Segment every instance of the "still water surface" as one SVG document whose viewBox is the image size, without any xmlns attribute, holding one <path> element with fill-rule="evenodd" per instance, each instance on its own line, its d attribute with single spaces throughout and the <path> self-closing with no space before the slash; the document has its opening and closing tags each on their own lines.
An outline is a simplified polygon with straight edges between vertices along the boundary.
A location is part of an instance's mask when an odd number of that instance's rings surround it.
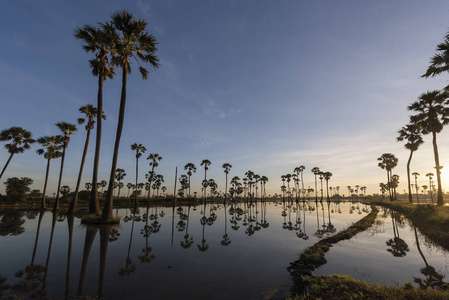
<svg viewBox="0 0 449 300">
<path fill-rule="evenodd" d="M 1 214 L 0 225 L 0 254 L 2 258 L 0 273 L 5 282 L 0 281 L 0 292 L 4 295 L 19 295 L 29 297 L 44 295 L 53 298 L 81 295 L 102 295 L 110 299 L 172 299 L 176 298 L 197 299 L 261 299 L 280 289 L 288 290 L 290 279 L 287 266 L 298 258 L 299 253 L 325 236 L 340 231 L 369 213 L 369 207 L 362 204 L 344 203 L 326 203 L 322 206 L 313 202 L 288 205 L 283 203 L 259 203 L 250 206 L 243 203 L 235 205 L 210 204 L 197 206 L 157 207 L 140 207 L 134 217 L 129 209 L 120 209 L 115 212 L 123 218 L 119 227 L 83 226 L 78 218 L 70 218 L 48 212 L 42 215 L 35 212 L 10 212 Z M 354 246 L 347 248 L 344 242 L 335 246 L 326 255 L 329 263 L 318 270 L 323 273 L 334 272 L 344 273 L 356 266 L 374 264 L 373 255 Z M 380 216 L 375 228 L 349 241 L 350 245 L 371 243 L 370 237 L 374 239 L 374 243 L 385 245 L 384 241 L 395 237 L 388 232 L 387 225 L 388 216 Z M 437 262 L 447 267 L 446 253 L 422 242 L 421 248 L 423 252 L 430 251 L 441 259 Z M 421 261 L 412 268 L 416 274 L 425 265 L 421 256 L 411 256 L 408 251 L 401 264 L 409 264 L 408 258 Z M 389 276 L 381 275 L 387 285 L 403 279 L 394 272 Z M 383 253 L 392 261 L 397 260 L 386 247 L 368 247 Z M 395 230 L 403 238 L 409 230 L 397 221 Z M 374 277 L 379 267 L 371 271 L 361 271 Z M 381 261 L 387 269 L 390 261 Z M 436 263 L 430 258 L 426 258 L 429 264 Z M 333 269 L 325 269 L 329 264 Z"/>
</svg>

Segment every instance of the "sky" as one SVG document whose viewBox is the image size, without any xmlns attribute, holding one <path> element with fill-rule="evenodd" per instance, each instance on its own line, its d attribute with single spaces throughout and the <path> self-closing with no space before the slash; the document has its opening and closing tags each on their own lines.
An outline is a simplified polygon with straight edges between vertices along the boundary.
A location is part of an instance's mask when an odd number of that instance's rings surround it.
<svg viewBox="0 0 449 300">
<path fill-rule="evenodd" d="M 56 124 L 61 121 L 76 123 L 80 107 L 89 103 L 96 105 L 97 78 L 92 75 L 88 62 L 92 55 L 83 51 L 81 42 L 74 37 L 75 28 L 107 21 L 114 12 L 125 9 L 149 23 L 147 30 L 156 37 L 160 67 L 154 71 L 149 65 L 150 76 L 144 81 L 136 71 L 128 79 L 125 119 L 117 166 L 126 170 L 125 183 L 135 181 L 135 155 L 129 145 L 140 142 L 148 149 L 139 161 L 139 182 L 144 182 L 144 174 L 150 170 L 146 157 L 151 153 L 159 153 L 163 158 L 156 172 L 164 175 L 168 191 L 172 191 L 176 166 L 179 174 L 185 174 L 184 165 L 192 161 L 199 169 L 192 179 L 192 189 L 198 191 L 204 174 L 199 164 L 204 158 L 212 161 L 207 177 L 216 179 L 220 190 L 224 192 L 225 178 L 222 166 L 225 162 L 233 165 L 229 175 L 243 178 L 247 169 L 268 177 L 267 193 L 280 193 L 280 175 L 290 173 L 299 165 L 305 165 L 304 184 L 313 188 L 314 178 L 310 171 L 314 166 L 334 174 L 328 185 L 341 187 L 341 194 L 347 193 L 346 186 L 367 186 L 367 194 L 379 193 L 379 182 L 386 182 L 386 172 L 377 166 L 377 158 L 384 153 L 394 153 L 400 162 L 393 172 L 400 176 L 399 192 L 406 189 L 406 163 L 410 153 L 396 139 L 398 130 L 408 122 L 410 113 L 406 107 L 428 90 L 441 89 L 448 84 L 449 73 L 426 79 L 422 78 L 438 43 L 442 41 L 449 28 L 448 1 L 361 1 L 353 0 L 331 1 L 183 1 L 179 0 L 155 1 L 86 1 L 38 1 L 6 0 L 0 2 L 0 33 L 2 37 L 0 63 L 0 129 L 19 126 L 31 131 L 34 138 L 59 134 Z M 109 176 L 120 102 L 121 72 L 104 85 L 104 111 L 108 118 L 103 124 L 99 178 L 107 180 Z M 29 177 L 34 180 L 33 189 L 43 189 L 46 161 L 34 152 L 40 147 L 35 143 L 30 151 L 14 156 L 1 181 L 11 177 Z M 62 184 L 75 188 L 86 134 L 83 126 L 79 126 L 77 134 L 71 138 L 65 163 Z M 419 185 L 429 184 L 424 174 L 435 170 L 430 136 L 425 136 L 425 142 L 414 155 L 411 170 L 420 173 Z M 443 188 L 449 191 L 449 129 L 445 128 L 438 136 Z M 92 134 L 82 184 L 91 181 L 95 138 Z M 53 160 L 50 168 L 49 194 L 56 191 L 60 160 Z M 9 156 L 5 148 L 0 148 L 0 166 L 4 164 Z M 5 191 L 1 183 L 0 194 Z"/>
</svg>

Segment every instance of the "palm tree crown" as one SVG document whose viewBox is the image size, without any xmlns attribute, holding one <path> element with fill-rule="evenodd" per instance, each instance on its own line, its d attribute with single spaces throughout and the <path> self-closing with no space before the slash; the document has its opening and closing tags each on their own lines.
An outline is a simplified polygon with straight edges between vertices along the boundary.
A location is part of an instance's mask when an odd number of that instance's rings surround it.
<svg viewBox="0 0 449 300">
<path fill-rule="evenodd" d="M 0 141 L 4 142 L 7 141 L 12 141 L 4 145 L 5 148 L 10 154 L 9 158 L 6 163 L 0 175 L 0 179 L 1 178 L 8 165 L 12 158 L 14 154 L 21 153 L 28 149 L 30 149 L 30 145 L 36 141 L 32 137 L 32 133 L 20 127 L 11 127 L 11 128 L 0 131 Z"/>
</svg>

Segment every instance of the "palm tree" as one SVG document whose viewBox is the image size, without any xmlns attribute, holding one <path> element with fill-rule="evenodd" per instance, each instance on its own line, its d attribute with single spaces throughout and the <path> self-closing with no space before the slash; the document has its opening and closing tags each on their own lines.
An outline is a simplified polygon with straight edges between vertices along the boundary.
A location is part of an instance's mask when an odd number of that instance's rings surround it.
<svg viewBox="0 0 449 300">
<path fill-rule="evenodd" d="M 63 171 L 65 155 L 66 147 L 67 149 L 70 139 L 70 135 L 75 134 L 76 130 L 77 130 L 76 125 L 70 123 L 64 122 L 60 122 L 55 125 L 60 129 L 60 130 L 62 134 L 62 141 L 61 139 L 62 150 L 61 163 L 58 184 L 57 192 L 53 210 L 55 211 L 59 210 L 59 196 L 60 190 Z"/>
<path fill-rule="evenodd" d="M 48 178 L 50 166 L 50 160 L 56 158 L 61 157 L 62 153 L 60 152 L 61 148 L 60 142 L 59 141 L 63 138 L 60 136 L 45 136 L 38 139 L 37 142 L 43 146 L 43 148 L 36 150 L 36 153 L 40 155 L 44 155 L 44 158 L 47 159 L 47 164 L 45 181 L 43 191 L 43 195 L 41 203 L 41 210 L 46 209 L 46 205 L 45 201 Z"/>
<path fill-rule="evenodd" d="M 420 174 L 417 172 L 413 172 L 412 175 L 414 176 L 415 180 L 416 195 L 417 199 L 417 203 L 419 204 L 418 191 L 419 187 L 417 183 L 417 179 Z"/>
<path fill-rule="evenodd" d="M 97 123 L 95 154 L 94 158 L 92 184 L 91 199 L 89 207 L 89 213 L 100 215 L 97 181 L 98 181 L 98 171 L 100 156 L 100 151 L 103 111 L 103 84 L 107 77 L 111 79 L 115 76 L 115 72 L 109 61 L 108 54 L 114 50 L 114 45 L 115 33 L 110 26 L 102 26 L 98 28 L 89 25 L 85 25 L 81 28 L 76 28 L 74 36 L 84 42 L 83 48 L 87 53 L 91 52 L 94 53 L 95 58 L 89 61 L 93 76 L 98 76 L 97 109 L 96 119 Z"/>
<path fill-rule="evenodd" d="M 91 104 L 87 104 L 89 105 L 83 106 L 78 110 L 82 113 L 85 114 L 85 118 L 78 118 L 78 124 L 81 125 L 86 122 L 85 128 L 87 132 L 84 147 L 80 168 L 77 183 L 72 201 L 69 207 L 68 212 L 70 214 L 76 211 L 77 205 L 78 196 L 83 170 L 88 148 L 91 130 L 94 128 L 95 121 L 94 119 L 98 113 L 97 109 Z M 106 119 L 106 117 L 103 113 L 101 118 Z M 95 203 L 92 204 L 95 205 Z"/>
<path fill-rule="evenodd" d="M 116 172 L 115 178 L 118 182 L 118 198 L 120 198 L 120 192 L 124 185 L 121 181 L 122 180 L 123 180 L 126 175 L 127 175 L 124 169 L 118 168 L 117 167 Z"/>
<path fill-rule="evenodd" d="M 314 167 L 314 169 L 313 167 L 311 171 L 315 176 L 315 191 L 316 197 L 315 201 L 318 202 L 317 189 L 317 176 L 320 172 L 320 169 L 318 167 Z"/>
<path fill-rule="evenodd" d="M 36 141 L 32 137 L 32 133 L 20 127 L 10 127 L 12 128 L 2 130 L 0 133 L 0 141 L 4 142 L 6 141 L 10 141 L 12 142 L 4 145 L 10 155 L 5 165 L 0 174 L 0 178 L 1 178 L 10 162 L 14 154 L 22 153 L 26 150 L 30 149 L 30 145 Z"/>
<path fill-rule="evenodd" d="M 329 195 L 329 191 L 328 182 L 330 178 L 331 178 L 333 174 L 330 172 L 325 172 L 324 171 L 323 176 L 326 181 L 327 198 L 328 203 L 330 200 Z"/>
<path fill-rule="evenodd" d="M 184 170 L 188 170 L 187 173 L 189 180 L 188 184 L 189 186 L 189 199 L 191 195 L 190 193 L 191 187 L 191 183 L 190 179 L 194 172 L 195 174 L 197 170 L 197 169 L 195 165 L 192 163 L 188 163 L 184 166 Z"/>
<path fill-rule="evenodd" d="M 304 169 L 305 171 L 305 166 L 301 165 L 301 166 L 295 168 L 294 171 L 297 174 L 301 174 L 301 180 L 300 178 L 302 185 L 302 191 L 304 191 L 304 187 L 303 174 Z M 304 198 L 303 200 L 305 200 Z M 303 194 L 304 196 L 304 193 Z"/>
<path fill-rule="evenodd" d="M 225 202 L 227 198 L 227 191 L 228 175 L 229 174 L 231 167 L 232 169 L 232 165 L 228 164 L 230 163 L 226 163 L 222 165 L 222 169 L 223 168 L 226 175 L 226 179 L 225 192 Z"/>
<path fill-rule="evenodd" d="M 147 175 L 146 173 L 146 177 L 151 187 L 151 184 L 155 176 L 154 168 L 158 167 L 158 162 L 162 160 L 162 156 L 161 156 L 157 153 L 151 153 L 147 158 L 147 160 L 151 160 L 150 161 L 149 165 L 153 168 L 152 169 Z M 148 193 L 148 200 L 150 197 L 150 193 Z"/>
<path fill-rule="evenodd" d="M 419 97 L 417 101 L 408 106 L 408 109 L 417 113 L 417 114 L 410 117 L 411 123 L 420 127 L 423 135 L 432 134 L 433 147 L 438 189 L 437 204 L 439 206 L 444 206 L 441 182 L 441 170 L 442 166 L 440 166 L 436 134 L 442 131 L 444 125 L 449 124 L 449 109 L 447 106 L 447 93 L 440 93 L 440 91 L 435 90 L 430 92 L 424 93 Z"/>
<path fill-rule="evenodd" d="M 415 152 L 424 141 L 423 140 L 418 126 L 410 124 L 405 125 L 402 129 L 398 131 L 399 135 L 397 138 L 397 141 L 402 141 L 406 140 L 408 142 L 403 146 L 410 151 L 410 155 L 407 164 L 407 177 L 408 181 L 409 201 L 411 203 L 413 203 L 411 192 L 410 169 L 410 165 L 413 153 Z"/>
<path fill-rule="evenodd" d="M 92 183 L 88 183 L 90 182 L 86 183 L 85 182 L 85 187 L 89 192 L 92 187 Z"/>
<path fill-rule="evenodd" d="M 448 61 L 449 53 L 449 32 L 445 36 L 445 37 L 443 42 L 437 45 L 437 53 L 432 57 L 430 61 L 430 65 L 425 74 L 421 76 L 427 78 L 429 77 L 433 77 L 449 71 L 449 65 Z M 445 87 L 445 92 L 449 92 L 449 86 Z"/>
<path fill-rule="evenodd" d="M 148 63 L 154 68 L 158 68 L 158 60 L 154 53 L 157 51 L 156 44 L 156 40 L 154 36 L 146 31 L 148 23 L 144 20 L 138 18 L 134 19 L 132 14 L 125 10 L 113 13 L 111 24 L 118 34 L 115 40 L 115 52 L 112 60 L 113 64 L 122 68 L 122 86 L 120 106 L 114 150 L 110 175 L 110 179 L 107 197 L 101 219 L 105 220 L 111 217 L 113 205 L 112 183 L 114 179 L 118 157 L 120 141 L 124 120 L 126 97 L 127 76 L 131 71 L 131 59 Z M 148 70 L 139 65 L 139 70 L 144 80 L 148 78 Z"/>
<path fill-rule="evenodd" d="M 146 152 L 146 148 L 141 144 L 139 144 L 135 143 L 131 145 L 131 150 L 135 151 L 136 153 L 136 186 L 138 183 L 138 160 L 141 156 L 143 152 L 144 153 Z M 136 210 L 137 206 L 137 194 L 136 192 L 135 197 L 134 207 Z M 115 171 L 116 173 L 116 170 Z"/>
<path fill-rule="evenodd" d="M 199 165 L 204 166 L 205 174 L 204 181 L 203 179 L 203 184 L 205 199 L 207 196 L 207 191 L 206 193 L 207 185 L 207 171 L 210 165 L 211 165 L 211 161 L 207 159 L 204 159 L 201 163 L 201 164 Z"/>
<path fill-rule="evenodd" d="M 126 187 L 128 188 L 128 193 L 127 197 L 129 197 L 129 193 L 131 188 L 133 188 L 133 184 L 131 183 L 127 183 Z"/>
<path fill-rule="evenodd" d="M 347 187 L 349 193 L 349 197 L 353 198 L 352 197 L 351 190 L 353 188 L 351 186 L 347 186 Z"/>
<path fill-rule="evenodd" d="M 429 179 L 429 191 L 431 198 L 431 202 L 433 205 L 433 200 L 432 185 L 432 181 L 434 174 L 432 173 L 427 173 L 426 175 Z"/>
<path fill-rule="evenodd" d="M 390 199 L 392 202 L 393 200 L 393 196 L 391 190 L 391 173 L 393 168 L 397 166 L 398 160 L 394 155 L 395 154 L 387 153 L 383 153 L 382 156 L 377 159 L 379 161 L 378 165 L 381 169 L 385 169 L 387 173 L 387 183 Z"/>
<path fill-rule="evenodd" d="M 390 187 L 393 188 L 393 196 L 394 200 L 397 200 L 397 196 L 396 189 L 398 187 L 399 183 L 399 175 L 395 174 L 391 176 L 391 178 Z"/>
</svg>

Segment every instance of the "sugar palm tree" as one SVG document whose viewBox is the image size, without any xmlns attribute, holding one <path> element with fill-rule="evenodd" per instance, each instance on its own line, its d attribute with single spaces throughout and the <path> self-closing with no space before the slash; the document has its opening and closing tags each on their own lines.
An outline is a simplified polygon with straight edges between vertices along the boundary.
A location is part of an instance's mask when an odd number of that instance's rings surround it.
<svg viewBox="0 0 449 300">
<path fill-rule="evenodd" d="M 223 168 L 226 175 L 225 193 L 225 201 L 227 198 L 227 191 L 228 175 L 229 174 L 231 167 L 232 169 L 232 165 L 228 164 L 230 163 L 226 163 L 222 165 Z"/>
<path fill-rule="evenodd" d="M 447 93 L 442 93 L 439 91 L 435 90 L 424 93 L 413 103 L 408 108 L 409 110 L 418 113 L 410 117 L 411 124 L 419 126 L 423 134 L 432 134 L 432 139 L 437 180 L 438 189 L 437 204 L 439 206 L 444 206 L 441 179 L 441 170 L 442 166 L 440 166 L 436 134 L 442 131 L 444 125 L 449 124 L 449 108 L 447 105 Z"/>
<path fill-rule="evenodd" d="M 121 182 L 127 174 L 126 173 L 124 169 L 118 168 L 116 170 L 115 180 L 116 179 L 118 183 L 118 198 L 120 198 L 120 192 L 124 185 L 123 182 Z"/>
<path fill-rule="evenodd" d="M 79 190 L 81 182 L 82 175 L 86 157 L 89 144 L 91 130 L 94 128 L 95 120 L 96 115 L 97 117 L 98 111 L 91 103 L 87 105 L 83 106 L 78 110 L 85 115 L 85 118 L 78 118 L 78 124 L 81 125 L 86 123 L 85 128 L 87 132 L 80 167 L 76 188 L 75 187 L 74 195 L 69 207 L 68 213 L 70 214 L 76 211 L 77 207 L 77 203 Z M 106 117 L 103 113 L 101 118 L 106 119 Z M 89 205 L 100 205 L 98 204 L 92 203 Z"/>
<path fill-rule="evenodd" d="M 315 168 L 311 168 L 313 169 L 311 170 L 315 177 L 315 199 L 316 197 L 315 201 L 318 202 L 317 189 L 317 175 L 319 175 L 320 171 L 321 170 L 317 167 L 313 167 Z"/>
<path fill-rule="evenodd" d="M 146 173 L 146 177 L 151 187 L 151 184 L 155 177 L 155 173 L 154 169 L 159 166 L 158 165 L 159 161 L 163 160 L 162 159 L 162 155 L 161 157 L 158 153 L 151 153 L 147 158 L 147 160 L 151 160 L 150 161 L 149 165 L 153 168 L 152 169 L 147 175 Z M 148 200 L 150 197 L 150 193 L 148 193 Z"/>
<path fill-rule="evenodd" d="M 114 42 L 116 35 L 111 26 L 101 26 L 98 28 L 89 25 L 85 25 L 81 28 L 76 28 L 74 36 L 84 42 L 83 49 L 88 53 L 93 52 L 94 58 L 89 61 L 93 76 L 98 76 L 97 108 L 96 121 L 97 125 L 96 134 L 96 142 L 93 169 L 91 198 L 89 208 L 89 213 L 100 215 L 97 181 L 98 183 L 98 172 L 100 156 L 100 151 L 103 111 L 103 83 L 108 78 L 112 79 L 114 77 L 115 73 L 114 69 L 110 63 L 108 55 L 110 52 L 114 50 Z"/>
<path fill-rule="evenodd" d="M 67 148 L 70 141 L 70 135 L 75 134 L 76 130 L 77 130 L 76 125 L 70 123 L 64 122 L 60 122 L 55 125 L 61 130 L 62 136 L 61 142 L 62 150 L 61 162 L 60 171 L 57 192 L 53 210 L 55 211 L 59 210 L 59 196 L 60 190 L 63 171 L 65 156 L 66 148 Z"/>
<path fill-rule="evenodd" d="M 41 203 L 41 210 L 46 209 L 46 201 L 45 203 L 47 185 L 51 159 L 54 159 L 62 156 L 60 141 L 63 138 L 60 136 L 45 136 L 38 139 L 37 141 L 43 148 L 36 150 L 36 154 L 43 155 L 47 162 L 46 174 L 45 179 L 43 191 L 43 195 Z"/>
<path fill-rule="evenodd" d="M 432 186 L 432 181 L 434 174 L 432 173 L 427 173 L 426 175 L 429 179 L 429 191 L 431 198 L 431 203 L 433 203 L 433 199 Z"/>
<path fill-rule="evenodd" d="M 203 179 L 203 184 L 205 199 L 207 195 L 207 190 L 206 192 L 207 186 L 207 169 L 208 171 L 210 164 L 211 166 L 211 161 L 207 159 L 203 159 L 200 165 L 203 166 L 204 166 L 205 174 L 204 181 Z"/>
<path fill-rule="evenodd" d="M 127 183 L 126 187 L 128 188 L 128 193 L 127 197 L 129 197 L 130 190 L 133 188 L 133 184 L 131 183 Z"/>
<path fill-rule="evenodd" d="M 301 166 L 295 168 L 294 171 L 296 174 L 300 174 L 301 175 L 301 179 L 300 180 L 302 184 L 302 191 L 304 191 L 304 184 L 303 177 L 303 173 L 305 169 L 305 166 L 301 165 Z M 304 197 L 304 192 L 303 195 Z M 305 200 L 304 198 L 303 200 Z"/>
<path fill-rule="evenodd" d="M 429 77 L 433 77 L 440 74 L 444 73 L 449 72 L 449 31 L 445 36 L 443 42 L 437 45 L 437 53 L 432 57 L 430 61 L 430 65 L 425 74 L 421 76 L 427 78 Z M 449 92 L 449 86 L 445 87 L 445 92 Z"/>
<path fill-rule="evenodd" d="M 135 151 L 136 153 L 136 186 L 138 183 L 138 160 L 141 156 L 143 152 L 144 154 L 146 151 L 146 147 L 141 144 L 139 144 L 135 143 L 131 145 L 131 150 Z M 137 192 L 135 195 L 134 207 L 136 210 L 137 206 Z"/>
<path fill-rule="evenodd" d="M 392 174 L 391 173 L 393 168 L 397 166 L 398 160 L 394 155 L 395 154 L 387 153 L 383 153 L 382 156 L 377 159 L 379 161 L 378 165 L 381 169 L 385 169 L 387 173 L 387 185 L 389 193 L 390 199 L 392 202 L 393 200 L 393 196 L 391 190 L 391 178 Z"/>
<path fill-rule="evenodd" d="M 109 186 L 102 217 L 104 221 L 112 216 L 113 200 L 113 194 L 112 183 L 114 179 L 118 157 L 120 141 L 124 120 L 126 97 L 127 76 L 131 71 L 131 60 L 141 61 L 149 64 L 154 68 L 158 68 L 158 58 L 154 55 L 157 50 L 156 45 L 156 40 L 154 36 L 146 31 L 148 23 L 144 20 L 138 18 L 136 19 L 128 11 L 125 10 L 114 13 L 111 17 L 111 24 L 118 34 L 115 40 L 115 50 L 112 63 L 122 69 L 122 86 L 119 115 L 111 169 Z M 147 79 L 149 71 L 139 64 L 139 70 L 143 79 Z"/>
<path fill-rule="evenodd" d="M 420 131 L 418 126 L 410 124 L 405 125 L 402 129 L 398 131 L 399 135 L 397 138 L 397 141 L 402 141 L 406 140 L 406 144 L 403 146 L 407 149 L 411 151 L 409 157 L 407 164 L 407 177 L 408 181 L 409 201 L 411 203 L 413 203 L 411 192 L 410 168 L 410 164 L 412 159 L 413 154 L 419 147 L 424 142 Z"/>
<path fill-rule="evenodd" d="M 324 171 L 323 176 L 326 181 L 327 198 L 327 201 L 330 201 L 329 195 L 329 191 L 328 182 L 332 176 L 333 174 L 330 172 L 325 172 Z"/>
<path fill-rule="evenodd" d="M 10 155 L 5 165 L 0 174 L 0 178 L 1 178 L 10 162 L 14 154 L 22 153 L 26 150 L 30 149 L 31 145 L 36 141 L 32 137 L 32 133 L 20 127 L 10 127 L 12 128 L 2 130 L 0 133 L 0 141 L 4 142 L 11 141 L 10 143 L 4 145 Z"/>
<path fill-rule="evenodd" d="M 194 172 L 195 174 L 197 170 L 197 169 L 195 165 L 192 163 L 188 163 L 184 166 L 184 170 L 187 170 L 187 173 L 189 181 L 188 183 L 189 187 L 189 199 L 191 195 L 190 191 L 191 189 L 191 183 L 190 179 Z"/>
<path fill-rule="evenodd" d="M 414 176 L 415 180 L 415 186 L 416 192 L 417 202 L 419 205 L 419 200 L 418 191 L 419 187 L 417 183 L 417 179 L 420 174 L 417 172 L 413 172 L 412 175 Z"/>
</svg>

